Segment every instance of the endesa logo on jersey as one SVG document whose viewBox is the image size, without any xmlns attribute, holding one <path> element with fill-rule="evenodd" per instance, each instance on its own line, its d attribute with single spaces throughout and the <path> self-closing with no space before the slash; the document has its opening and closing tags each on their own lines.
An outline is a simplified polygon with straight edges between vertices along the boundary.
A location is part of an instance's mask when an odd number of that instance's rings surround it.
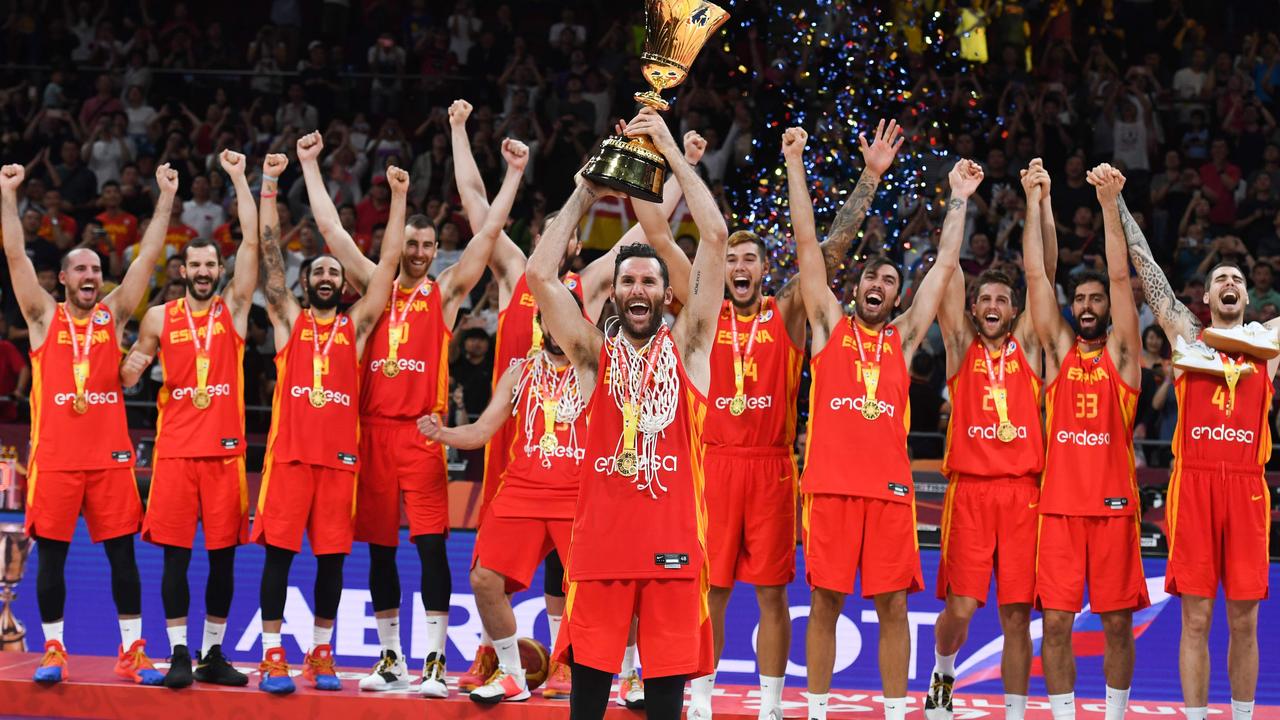
<svg viewBox="0 0 1280 720">
<path fill-rule="evenodd" d="M 349 394 L 334 391 L 326 388 L 323 391 L 326 401 L 347 407 L 351 407 L 351 398 Z M 311 392 L 311 388 L 296 385 L 291 387 L 291 396 L 295 398 L 307 398 Z"/>
<path fill-rule="evenodd" d="M 850 410 L 861 413 L 865 403 L 865 398 L 861 396 L 855 398 L 845 397 L 835 397 L 831 399 L 830 404 L 831 409 L 835 411 L 846 410 Z M 893 405 L 882 400 L 877 400 L 876 402 L 881 412 L 891 418 L 895 417 L 896 413 L 896 409 Z"/>
<path fill-rule="evenodd" d="M 1209 440 L 1240 443 L 1248 445 L 1254 443 L 1256 438 L 1256 433 L 1252 430 L 1231 428 L 1223 426 L 1196 426 L 1191 429 L 1191 438 L 1197 440 Z"/>
<path fill-rule="evenodd" d="M 1070 444 L 1087 447 L 1103 446 L 1111 444 L 1111 437 L 1110 433 L 1094 433 L 1085 431 L 1075 432 L 1064 430 L 1059 430 L 1056 435 L 1056 441 L 1061 444 Z"/>
<path fill-rule="evenodd" d="M 121 401 L 120 394 L 114 390 L 107 392 L 87 392 L 84 396 L 88 405 L 92 406 L 97 405 L 107 405 L 116 404 Z M 59 406 L 70 405 L 74 403 L 76 397 L 76 393 L 56 393 L 54 396 L 54 403 Z"/>
<path fill-rule="evenodd" d="M 746 410 L 759 410 L 770 409 L 772 406 L 772 396 L 744 396 Z M 728 410 L 733 399 L 730 395 L 730 397 L 717 397 L 714 403 L 716 410 Z"/>
<path fill-rule="evenodd" d="M 998 440 L 998 424 L 992 424 L 988 426 L 968 426 L 968 437 L 986 440 L 994 441 Z M 1025 439 L 1029 436 L 1026 426 L 1015 426 L 1016 434 L 1016 439 Z"/>
<path fill-rule="evenodd" d="M 537 454 L 541 458 L 550 460 L 561 459 L 570 459 L 576 464 L 581 464 L 585 457 L 585 448 L 570 448 L 558 443 L 557 445 L 551 452 L 547 452 L 539 447 L 534 447 L 532 452 Z"/>
<path fill-rule="evenodd" d="M 207 386 L 207 392 L 212 397 L 227 397 L 231 396 L 231 386 L 228 382 Z M 175 400 L 179 400 L 192 397 L 196 394 L 197 388 L 188 386 L 173 388 L 170 392 L 171 399 Z"/>
<path fill-rule="evenodd" d="M 640 455 L 637 459 L 638 472 L 656 471 L 673 472 L 678 472 L 678 457 L 673 455 L 660 455 L 650 456 Z M 616 456 L 600 456 L 595 459 L 594 468 L 596 472 L 611 474 L 616 473 Z"/>
<path fill-rule="evenodd" d="M 398 358 L 396 364 L 400 371 L 419 373 L 426 373 L 426 365 L 425 361 L 406 358 Z M 370 364 L 370 371 L 374 373 L 380 373 L 388 360 L 384 358 L 372 360 Z"/>
</svg>

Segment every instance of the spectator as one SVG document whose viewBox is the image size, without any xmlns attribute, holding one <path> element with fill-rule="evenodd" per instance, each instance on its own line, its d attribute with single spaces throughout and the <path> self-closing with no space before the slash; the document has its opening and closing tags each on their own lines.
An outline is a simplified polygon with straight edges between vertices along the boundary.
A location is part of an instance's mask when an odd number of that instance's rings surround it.
<svg viewBox="0 0 1280 720">
<path fill-rule="evenodd" d="M 911 405 L 910 433 L 945 434 L 949 413 L 947 405 L 932 382 L 936 364 L 932 355 L 922 348 L 913 357 L 910 369 L 909 398 Z M 941 437 L 916 437 L 908 439 L 913 459 L 924 459 L 941 458 L 944 444 Z"/>
<path fill-rule="evenodd" d="M 194 230 L 196 237 L 212 240 L 214 229 L 226 221 L 226 214 L 222 206 L 210 200 L 210 185 L 209 178 L 204 175 L 198 175 L 191 184 L 192 199 L 185 201 L 182 205 L 181 218 L 182 224 Z"/>
<path fill-rule="evenodd" d="M 118 182 L 123 165 L 132 159 L 133 152 L 123 133 L 124 128 L 118 127 L 115 118 L 111 116 L 99 116 L 92 134 L 81 149 L 82 159 L 97 178 L 97 188 L 100 193 L 105 183 L 113 181 Z"/>
<path fill-rule="evenodd" d="M 390 195 L 385 176 L 380 173 L 374 176 L 369 194 L 356 207 L 357 222 L 356 227 L 358 234 L 372 235 L 374 224 L 386 224 L 389 218 L 389 206 Z"/>
<path fill-rule="evenodd" d="M 575 11 L 570 7 L 566 6 L 561 11 L 560 21 L 551 25 L 548 36 L 548 43 L 553 45 L 559 42 L 567 30 L 575 45 L 585 44 L 587 35 L 585 26 L 575 22 Z"/>
<path fill-rule="evenodd" d="M 44 203 L 45 213 L 41 221 L 38 233 L 41 237 L 49 241 L 62 251 L 69 249 L 75 243 L 79 226 L 75 219 L 70 215 L 63 212 L 63 204 L 60 192 L 55 189 L 50 189 L 45 192 Z"/>
<path fill-rule="evenodd" d="M 94 217 L 99 222 L 109 238 L 113 256 L 118 256 L 125 248 L 139 241 L 138 228 L 138 220 L 136 216 L 121 209 L 123 198 L 120 183 L 115 181 L 109 181 L 102 187 L 100 203 L 103 210 Z"/>
<path fill-rule="evenodd" d="M 463 250 L 460 246 L 460 234 L 457 224 L 450 220 L 443 223 L 440 227 L 438 248 L 429 272 L 432 276 L 438 277 L 443 271 L 457 263 L 461 257 Z"/>
<path fill-rule="evenodd" d="M 100 117 L 108 117 L 113 114 L 125 111 L 123 105 L 113 92 L 111 76 L 103 74 L 98 76 L 95 83 L 96 95 L 85 101 L 81 108 L 78 119 L 81 127 L 86 128 L 94 127 Z"/>
<path fill-rule="evenodd" d="M 490 398 L 493 363 L 491 338 L 482 327 L 479 319 L 468 316 L 461 321 L 451 354 L 455 357 L 450 364 L 450 378 L 461 386 L 463 391 L 463 404 L 469 416 L 474 419 L 484 410 Z"/>
<path fill-rule="evenodd" d="M 1248 302 L 1250 309 L 1256 313 L 1266 304 L 1274 304 L 1280 306 L 1280 293 L 1273 287 L 1274 277 L 1274 267 L 1268 262 L 1256 262 L 1250 272 L 1251 286 L 1248 290 Z"/>
<path fill-rule="evenodd" d="M 81 161 L 81 149 L 75 141 L 67 140 L 61 144 L 60 163 L 54 166 L 45 157 L 46 184 L 58 190 L 61 198 L 69 204 L 69 208 L 74 214 L 89 209 L 98 192 L 99 184 L 95 175 Z"/>
<path fill-rule="evenodd" d="M 402 90 L 402 83 L 400 78 L 404 71 L 406 60 L 406 54 L 403 48 L 396 45 L 394 38 L 390 33 L 383 33 L 367 53 L 367 60 L 369 71 L 378 75 L 372 82 L 370 100 L 370 110 L 373 115 L 378 116 L 395 112 L 399 106 L 399 96 Z"/>
<path fill-rule="evenodd" d="M 1280 211 L 1280 199 L 1273 190 L 1271 176 L 1264 173 L 1258 175 L 1248 189 L 1248 196 L 1240 203 L 1232 226 L 1234 231 L 1240 234 L 1246 245 L 1256 251 L 1262 239 L 1271 231 L 1272 219 L 1277 211 Z"/>
<path fill-rule="evenodd" d="M 31 370 L 21 350 L 10 340 L 8 323 L 4 317 L 0 315 L 0 397 L 6 398 L 0 402 L 0 422 L 15 422 L 18 418 L 18 403 L 11 398 L 26 398 L 29 393 L 31 378 Z"/>
<path fill-rule="evenodd" d="M 1217 138 L 1212 141 L 1210 152 L 1210 162 L 1201 166 L 1200 171 L 1203 192 L 1210 202 L 1209 220 L 1216 230 L 1230 227 L 1235 218 L 1236 210 L 1235 193 L 1242 176 L 1240 168 L 1228 161 L 1229 151 L 1226 139 Z"/>
<path fill-rule="evenodd" d="M 294 82 L 289 84 L 288 93 L 288 101 L 277 110 L 275 121 L 277 128 L 293 127 L 303 133 L 313 131 L 319 127 L 319 115 L 316 107 L 306 102 L 306 96 L 304 86 L 299 82 Z"/>
</svg>

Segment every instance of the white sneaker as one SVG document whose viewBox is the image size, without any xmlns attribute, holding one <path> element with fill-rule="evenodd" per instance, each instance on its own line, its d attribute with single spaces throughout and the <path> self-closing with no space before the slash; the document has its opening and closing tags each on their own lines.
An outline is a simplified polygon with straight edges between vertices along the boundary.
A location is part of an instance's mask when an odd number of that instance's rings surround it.
<svg viewBox="0 0 1280 720">
<path fill-rule="evenodd" d="M 711 707 L 709 702 L 704 702 L 702 698 L 691 698 L 686 715 L 687 720 L 711 720 L 713 716 Z M 759 717 L 765 717 L 763 714 Z"/>
<path fill-rule="evenodd" d="M 1180 335 L 1176 340 L 1174 349 L 1173 362 L 1175 368 L 1189 372 L 1197 372 L 1215 375 L 1220 377 L 1225 376 L 1226 368 L 1221 353 L 1200 341 L 1188 343 Z M 1238 370 L 1242 374 L 1253 372 L 1252 364 L 1237 365 Z"/>
<path fill-rule="evenodd" d="M 398 656 L 394 651 L 384 650 L 380 659 L 370 674 L 359 681 L 359 690 L 370 691 L 387 691 L 408 689 L 410 682 L 409 672 L 404 658 Z"/>
<path fill-rule="evenodd" d="M 424 664 L 422 679 L 418 690 L 420 695 L 433 698 L 447 698 L 449 693 L 446 681 L 446 673 L 443 653 L 430 653 Z"/>
<path fill-rule="evenodd" d="M 783 711 L 781 705 L 775 705 L 767 708 L 762 706 L 758 716 L 758 720 L 784 720 Z"/>
<path fill-rule="evenodd" d="M 500 664 L 498 670 L 488 679 L 487 683 L 472 690 L 468 697 L 474 702 L 485 704 L 495 704 L 503 701 L 518 702 L 526 700 L 531 697 L 523 671 L 509 672 Z"/>
<path fill-rule="evenodd" d="M 1203 335 L 1204 342 L 1216 349 L 1234 355 L 1243 354 L 1258 359 L 1267 360 L 1280 356 L 1280 339 L 1275 331 L 1257 322 L 1252 322 L 1230 328 L 1205 328 Z"/>
<path fill-rule="evenodd" d="M 644 689 L 643 682 L 637 671 L 633 670 L 630 673 L 620 678 L 618 689 L 615 699 L 616 704 L 631 709 L 644 709 Z"/>
</svg>

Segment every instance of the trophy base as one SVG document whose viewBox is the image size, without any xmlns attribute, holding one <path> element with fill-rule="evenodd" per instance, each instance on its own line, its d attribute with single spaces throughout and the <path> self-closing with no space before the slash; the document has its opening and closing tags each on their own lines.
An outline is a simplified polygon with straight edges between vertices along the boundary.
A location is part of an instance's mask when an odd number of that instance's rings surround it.
<svg viewBox="0 0 1280 720">
<path fill-rule="evenodd" d="M 612 136 L 602 142 L 597 153 L 589 159 L 582 171 L 583 177 L 593 182 L 624 193 L 632 197 L 651 202 L 661 202 L 663 186 L 668 168 L 664 157 L 654 149 L 647 138 L 631 138 Z"/>
</svg>

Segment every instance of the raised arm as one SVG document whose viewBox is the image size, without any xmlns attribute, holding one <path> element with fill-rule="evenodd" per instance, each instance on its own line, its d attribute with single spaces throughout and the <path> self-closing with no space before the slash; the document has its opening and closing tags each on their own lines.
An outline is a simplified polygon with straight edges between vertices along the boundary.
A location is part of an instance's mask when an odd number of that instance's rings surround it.
<svg viewBox="0 0 1280 720">
<path fill-rule="evenodd" d="M 276 348 L 284 348 L 292 333 L 292 329 L 301 310 L 298 301 L 288 289 L 282 252 L 279 240 L 280 232 L 277 203 L 279 173 L 287 166 L 287 158 L 282 154 L 268 154 L 265 160 L 259 210 L 260 238 L 259 248 L 263 289 L 267 302 L 268 314 L 272 323 Z M 274 172 L 268 172 L 266 168 L 272 168 Z"/>
<path fill-rule="evenodd" d="M 859 133 L 859 144 L 865 165 L 853 192 L 838 212 L 821 247 L 829 283 L 834 280 L 841 265 L 849 259 L 850 248 L 867 214 L 882 176 L 888 169 L 905 139 L 895 120 L 890 120 L 887 125 L 883 119 L 877 125 L 872 144 L 868 144 L 863 134 Z"/>
<path fill-rule="evenodd" d="M 462 300 L 468 294 L 483 275 L 498 237 L 502 234 L 521 182 L 528 159 L 528 149 L 523 142 L 507 138 L 502 143 L 502 153 L 507 165 L 506 174 L 501 188 L 487 214 L 479 232 L 468 242 L 458 262 L 441 273 L 437 283 L 442 294 L 444 319 L 447 326 L 452 327 Z"/>
<path fill-rule="evenodd" d="M 909 360 L 934 321 L 938 307 L 954 274 L 958 274 L 960 249 L 963 239 L 968 200 L 983 180 L 984 175 L 981 166 L 971 160 L 961 159 L 954 166 L 948 177 L 951 193 L 947 206 L 936 261 L 921 282 L 909 309 L 892 323 L 901 331 L 904 355 Z"/>
<path fill-rule="evenodd" d="M 1042 191 L 1040 204 L 1041 222 L 1041 238 L 1044 250 L 1046 276 L 1052 279 L 1056 278 L 1056 269 L 1059 255 L 1057 237 L 1057 227 L 1053 211 L 1051 197 L 1051 181 L 1050 174 L 1046 171 L 1038 174 Z M 1039 168 L 1043 170 L 1043 161 L 1039 158 L 1034 158 L 1029 165 L 1029 169 Z"/>
<path fill-rule="evenodd" d="M 1109 281 L 1112 329 L 1107 341 L 1120 373 L 1129 385 L 1137 387 L 1141 380 L 1141 367 L 1140 362 L 1141 344 L 1138 312 L 1132 292 L 1128 250 L 1118 208 L 1118 199 L 1125 183 L 1123 173 L 1104 163 L 1089 173 L 1089 181 L 1096 186 L 1098 199 L 1102 209 L 1105 239 L 1105 249 Z"/>
<path fill-rule="evenodd" d="M 364 255 L 341 223 L 338 212 L 329 194 L 318 160 L 323 147 L 321 132 L 316 131 L 300 137 L 296 145 L 296 151 L 301 167 L 311 210 L 319 230 L 330 250 L 342 266 L 347 280 L 358 292 L 365 292 L 376 265 Z M 389 219 L 387 229 L 392 227 Z"/>
<path fill-rule="evenodd" d="M 150 365 L 158 349 L 160 334 L 163 330 L 164 314 L 164 305 L 156 305 L 147 310 L 140 325 L 138 338 L 130 349 L 120 367 L 120 379 L 123 387 L 128 388 L 136 385 L 145 371 Z"/>
<path fill-rule="evenodd" d="M 548 226 L 528 262 L 527 280 L 547 329 L 566 352 L 578 373 L 581 392 L 588 396 L 594 389 L 598 367 L 599 352 L 603 344 L 603 336 L 591 321 L 585 318 L 570 290 L 561 283 L 558 272 L 572 233 L 595 200 L 608 192 L 584 180 L 580 180 L 579 184 L 564 206 Z"/>
<path fill-rule="evenodd" d="M 825 347 L 836 324 L 842 320 L 843 311 L 827 280 L 826 268 L 822 250 L 817 240 L 813 209 L 808 189 L 807 173 L 803 163 L 803 153 L 808 134 L 799 127 L 786 130 L 783 137 L 783 150 L 787 171 L 787 179 L 792 231 L 795 237 L 798 269 L 797 276 L 800 295 L 812 332 L 812 351 L 815 355 Z"/>
<path fill-rule="evenodd" d="M 391 191 L 391 197 L 388 222 L 383 237 L 379 254 L 379 260 L 369 278 L 364 294 L 349 310 L 355 327 L 358 354 L 362 353 L 365 341 L 376 325 L 391 297 L 403 249 L 406 224 L 406 207 L 409 184 L 409 174 L 401 168 L 391 166 L 386 169 L 386 178 Z"/>
<path fill-rule="evenodd" d="M 1027 214 L 1024 225 L 1023 255 L 1027 286 L 1027 305 L 1037 334 L 1043 347 L 1055 367 L 1059 365 L 1074 341 L 1074 333 L 1061 313 L 1052 278 L 1046 275 L 1045 250 L 1041 235 L 1042 229 L 1040 211 L 1043 188 L 1039 176 L 1046 171 L 1042 168 L 1027 171 L 1021 179 L 1027 199 Z"/>
<path fill-rule="evenodd" d="M 18 213 L 18 192 L 26 173 L 21 165 L 11 164 L 0 167 L 0 230 L 2 230 L 5 255 L 13 288 L 22 314 L 28 325 L 31 348 L 37 348 L 41 346 L 56 308 L 56 303 L 53 297 L 40 286 L 34 267 L 25 250 L 25 236 Z"/>
<path fill-rule="evenodd" d="M 635 241 L 642 240 L 652 246 L 659 256 L 667 265 L 670 277 L 670 283 L 675 299 L 682 303 L 687 302 L 690 288 L 689 282 L 692 270 L 692 263 L 675 242 L 668 222 L 660 205 L 638 199 L 632 197 L 632 206 L 637 216 L 640 232 Z M 628 240 L 625 234 L 615 247 L 621 246 Z M 679 186 L 679 182 L 673 181 L 667 185 Z"/>
<path fill-rule="evenodd" d="M 245 175 L 246 159 L 244 155 L 230 150 L 224 150 L 219 158 L 222 167 L 229 177 L 235 190 L 238 219 L 243 237 L 236 251 L 234 273 L 226 298 L 237 331 L 242 337 L 246 337 L 248 316 L 257 282 L 259 261 L 258 240 L 259 235 L 257 206 Z"/>
<path fill-rule="evenodd" d="M 445 427 L 439 415 L 433 413 L 421 417 L 417 423 L 418 429 L 429 441 L 464 450 L 478 449 L 484 446 L 498 429 L 512 416 L 514 407 L 513 392 L 524 368 L 524 364 L 517 364 L 508 368 L 500 378 L 485 409 L 474 422 L 453 427 Z"/>
<path fill-rule="evenodd" d="M 1199 337 L 1202 327 L 1199 320 L 1177 297 L 1164 272 L 1155 259 L 1145 236 L 1127 207 L 1122 194 L 1118 194 L 1116 200 L 1119 219 L 1128 250 L 1128 254 L 1142 283 L 1145 298 L 1156 319 L 1168 338 L 1181 337 L 1188 342 L 1193 342 Z"/>
<path fill-rule="evenodd" d="M 165 163 L 156 169 L 156 180 L 160 190 L 151 222 L 141 240 L 138 255 L 130 265 L 119 285 L 106 296 L 103 300 L 116 319 L 118 331 L 123 328 L 140 304 L 149 285 L 164 245 L 168 222 L 178 187 L 178 172 Z"/>
<path fill-rule="evenodd" d="M 953 272 L 947 285 L 937 311 L 937 318 L 941 330 L 946 356 L 946 377 L 951 378 L 960 367 L 966 350 L 975 333 L 968 317 L 967 297 L 964 272 Z"/>
</svg>

